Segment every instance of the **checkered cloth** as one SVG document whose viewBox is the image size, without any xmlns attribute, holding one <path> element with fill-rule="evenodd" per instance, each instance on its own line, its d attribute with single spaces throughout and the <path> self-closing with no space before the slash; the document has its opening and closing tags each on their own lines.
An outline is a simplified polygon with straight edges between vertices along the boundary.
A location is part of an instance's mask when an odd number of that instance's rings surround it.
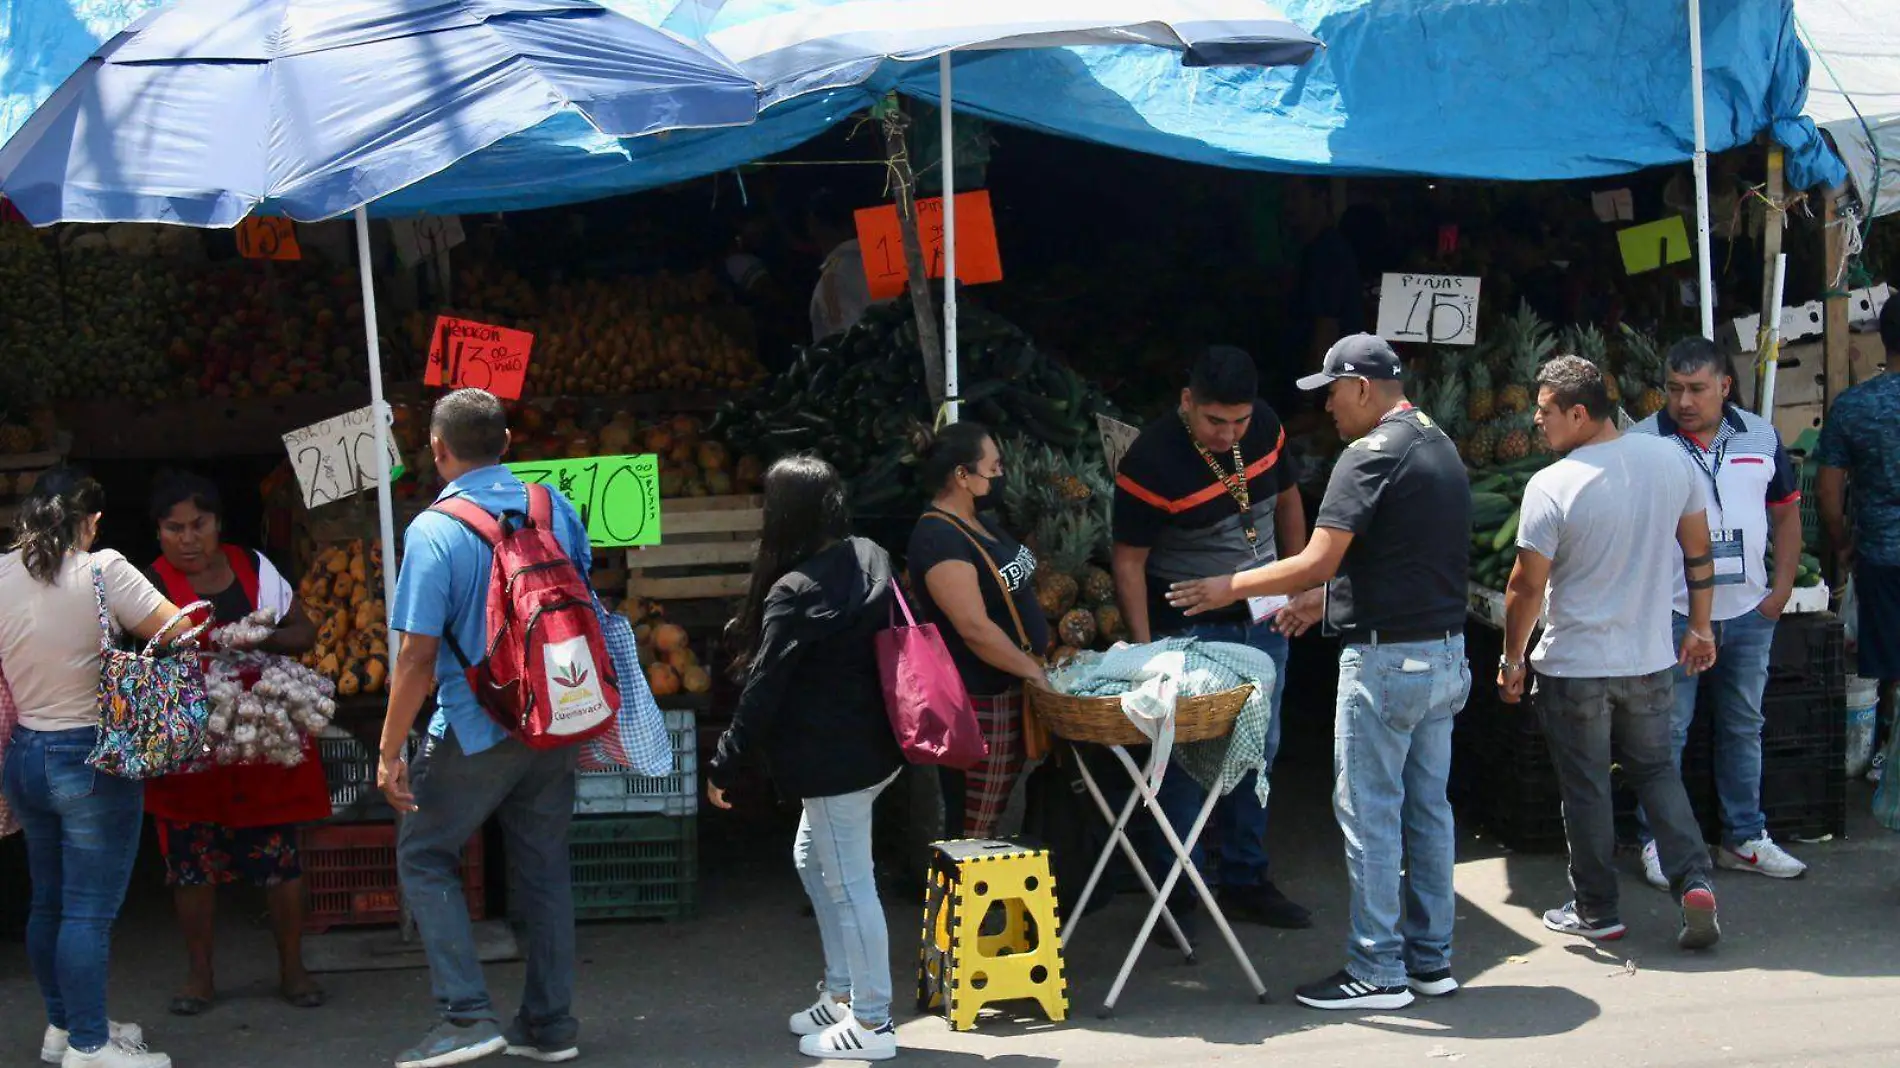
<svg viewBox="0 0 1900 1068">
<path fill-rule="evenodd" d="M 993 839 L 1024 765 L 1022 710 L 1024 701 L 1019 690 L 989 697 L 972 695 L 971 700 L 982 733 L 988 744 L 988 755 L 983 761 L 965 771 L 964 809 L 961 839 Z"/>
<path fill-rule="evenodd" d="M 1271 656 L 1249 646 L 1232 643 L 1204 642 L 1191 637 L 1175 637 L 1144 645 L 1120 646 L 1101 655 L 1085 654 L 1051 677 L 1060 691 L 1078 696 L 1117 697 L 1152 677 L 1150 663 L 1163 654 L 1180 651 L 1185 657 L 1186 671 L 1174 680 L 1178 698 L 1214 694 L 1252 683 L 1253 691 L 1237 717 L 1229 737 L 1176 746 L 1171 760 L 1205 788 L 1227 795 L 1250 772 L 1257 772 L 1256 796 L 1265 804 L 1269 788 L 1264 746 L 1273 713 L 1271 697 L 1276 681 L 1276 668 Z"/>
<path fill-rule="evenodd" d="M 618 680 L 621 705 L 611 729 L 585 745 L 578 761 L 583 771 L 609 771 L 628 770 L 643 776 L 667 776 L 674 772 L 674 754 L 662 714 L 649 687 L 639 660 L 636 639 L 631 622 L 617 613 L 609 613 L 596 601 L 596 611 Z"/>
</svg>

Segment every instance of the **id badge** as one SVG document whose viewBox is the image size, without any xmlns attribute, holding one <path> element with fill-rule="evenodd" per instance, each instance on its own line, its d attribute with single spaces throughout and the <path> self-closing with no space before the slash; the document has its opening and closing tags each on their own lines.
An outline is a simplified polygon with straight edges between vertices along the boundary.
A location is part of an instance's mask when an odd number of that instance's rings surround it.
<svg viewBox="0 0 1900 1068">
<path fill-rule="evenodd" d="M 1718 586 L 1743 584 L 1746 580 L 1745 541 L 1743 531 L 1739 528 L 1711 531 L 1711 552 L 1714 568 L 1714 584 Z"/>
<path fill-rule="evenodd" d="M 1270 595 L 1247 598 L 1252 624 L 1259 625 L 1270 619 L 1290 602 L 1290 598 L 1282 595 Z M 1255 566 L 1261 566 L 1265 547 L 1256 542 L 1253 548 Z"/>
</svg>

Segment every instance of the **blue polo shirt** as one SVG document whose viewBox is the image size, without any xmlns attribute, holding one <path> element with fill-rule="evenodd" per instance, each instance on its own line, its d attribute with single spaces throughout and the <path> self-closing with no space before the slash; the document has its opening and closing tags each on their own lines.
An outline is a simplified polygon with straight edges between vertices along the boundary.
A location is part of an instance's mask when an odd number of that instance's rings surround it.
<svg viewBox="0 0 1900 1068">
<path fill-rule="evenodd" d="M 457 520 L 426 510 L 407 527 L 391 625 L 403 633 L 442 638 L 450 634 L 473 664 L 482 658 L 487 637 L 486 608 L 494 556 L 484 541 Z M 435 666 L 438 710 L 428 729 L 438 739 L 451 727 L 464 753 L 473 755 L 506 740 L 508 733 L 478 706 L 460 663 L 444 639 Z M 496 465 L 470 472 L 446 487 L 437 501 L 461 495 L 493 514 L 527 510 L 527 495 L 523 483 L 507 467 Z M 565 497 L 555 492 L 553 500 L 556 538 L 584 576 L 591 570 L 592 554 L 584 523 Z"/>
</svg>

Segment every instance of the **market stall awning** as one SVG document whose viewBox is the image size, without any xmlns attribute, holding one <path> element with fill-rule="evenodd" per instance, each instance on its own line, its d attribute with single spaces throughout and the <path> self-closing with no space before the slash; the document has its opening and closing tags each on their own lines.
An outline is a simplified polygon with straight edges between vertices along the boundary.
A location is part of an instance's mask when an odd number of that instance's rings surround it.
<svg viewBox="0 0 1900 1068">
<path fill-rule="evenodd" d="M 1872 215 L 1900 211 L 1900 8 L 1847 0 L 1795 0 L 1796 31 L 1813 59 L 1803 113 L 1826 133 L 1862 201 Z M 1791 175 L 1799 185 L 1837 184 L 1844 176 L 1828 169 L 1827 156 L 1816 154 L 1790 158 Z"/>
<path fill-rule="evenodd" d="M 102 46 L 45 101 L 0 150 L 0 187 L 30 221 L 140 221 L 228 227 L 258 207 L 309 221 L 337 216 L 416 183 L 507 137 L 566 115 L 613 139 L 748 124 L 757 118 L 758 88 L 750 78 L 701 48 L 583 0 L 182 0 L 149 13 Z"/>
</svg>

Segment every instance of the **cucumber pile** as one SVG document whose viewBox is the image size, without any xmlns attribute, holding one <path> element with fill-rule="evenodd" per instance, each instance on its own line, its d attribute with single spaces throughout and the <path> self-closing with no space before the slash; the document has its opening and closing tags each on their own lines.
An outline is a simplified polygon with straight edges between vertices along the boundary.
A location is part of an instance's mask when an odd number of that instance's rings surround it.
<svg viewBox="0 0 1900 1068">
<path fill-rule="evenodd" d="M 1811 588 L 1822 584 L 1823 580 L 1819 558 L 1805 551 L 1801 554 L 1795 582 L 1795 588 Z M 1773 550 L 1771 546 L 1766 555 L 1766 571 L 1772 578 L 1775 568 Z"/>
<path fill-rule="evenodd" d="M 755 454 L 768 463 L 788 454 L 811 451 L 834 464 L 849 481 L 853 510 L 865 515 L 916 504 L 912 475 L 918 432 L 931 425 L 935 415 L 925 386 L 915 324 L 907 301 L 872 307 L 853 329 L 802 350 L 793 365 L 762 388 L 722 406 L 709 431 L 740 452 Z M 1118 416 L 1116 408 L 1097 388 L 1040 350 L 1024 332 L 999 317 L 970 307 L 959 310 L 959 370 L 963 417 L 987 424 L 1000 438 L 1023 437 L 1057 448 L 1101 452 L 1095 414 Z"/>
<path fill-rule="evenodd" d="M 1490 589 L 1502 590 L 1517 559 L 1516 538 L 1520 517 L 1520 505 L 1525 486 L 1533 475 L 1555 459 L 1548 455 L 1533 455 L 1522 460 L 1472 473 L 1472 492 L 1470 577 L 1473 582 Z"/>
</svg>

